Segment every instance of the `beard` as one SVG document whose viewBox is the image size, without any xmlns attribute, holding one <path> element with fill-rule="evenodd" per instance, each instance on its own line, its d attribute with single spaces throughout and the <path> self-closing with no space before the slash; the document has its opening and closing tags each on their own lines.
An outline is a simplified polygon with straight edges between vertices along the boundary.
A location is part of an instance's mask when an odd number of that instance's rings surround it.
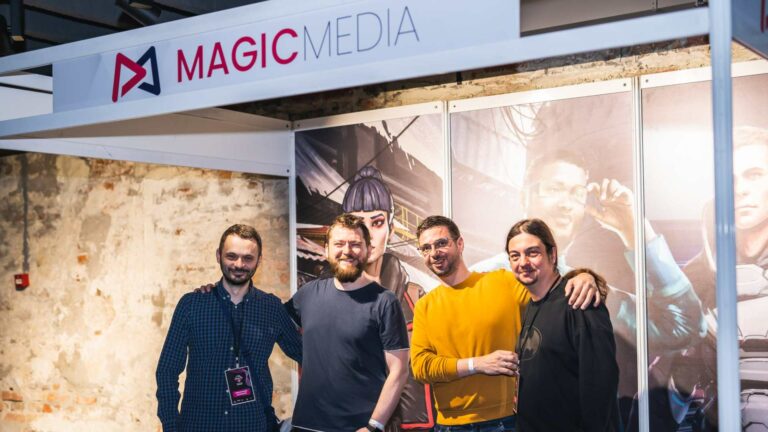
<svg viewBox="0 0 768 432">
<path fill-rule="evenodd" d="M 329 260 L 331 270 L 334 276 L 339 282 L 346 283 L 354 282 L 356 280 L 362 275 L 365 266 L 365 262 L 357 258 L 354 267 L 343 267 L 338 260 L 334 258 Z"/>
<path fill-rule="evenodd" d="M 519 274 L 515 275 L 519 282 L 526 287 L 529 288 L 537 283 L 539 279 L 539 275 L 536 273 L 532 274 L 527 275 L 529 276 L 522 276 Z"/>
<path fill-rule="evenodd" d="M 455 257 L 451 257 L 446 255 L 437 260 L 443 262 L 441 267 L 436 266 L 433 262 L 428 262 L 428 268 L 438 277 L 451 275 L 456 269 L 456 261 Z"/>
<path fill-rule="evenodd" d="M 221 265 L 221 269 L 223 277 L 230 285 L 243 285 L 249 283 L 251 279 L 254 275 L 256 271 L 256 267 L 252 270 L 232 268 Z"/>
</svg>

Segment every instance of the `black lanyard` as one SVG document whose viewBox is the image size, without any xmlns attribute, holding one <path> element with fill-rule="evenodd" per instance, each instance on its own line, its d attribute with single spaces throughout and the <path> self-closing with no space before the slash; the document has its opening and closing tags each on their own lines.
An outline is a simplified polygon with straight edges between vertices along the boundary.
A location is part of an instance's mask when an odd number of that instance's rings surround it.
<svg viewBox="0 0 768 432">
<path fill-rule="evenodd" d="M 523 348 L 530 338 L 532 329 L 537 316 L 541 309 L 541 307 L 537 307 L 536 311 L 533 316 L 530 324 L 525 332 L 525 336 L 523 338 L 522 334 L 517 343 L 516 352 L 518 356 L 518 361 L 522 361 L 522 350 Z M 551 292 L 560 282 L 562 278 L 561 276 L 558 276 L 541 301 L 547 298 Z M 526 310 L 523 319 L 523 330 L 526 330 L 525 327 L 530 306 L 530 303 Z"/>
<path fill-rule="evenodd" d="M 233 350 L 235 357 L 236 364 L 235 367 L 240 367 L 239 363 L 240 355 L 240 347 L 244 323 L 241 321 L 239 328 L 236 324 L 230 306 L 226 304 L 226 298 L 225 300 L 217 290 L 216 296 L 223 313 L 228 318 L 233 336 Z M 248 290 L 250 291 L 251 287 L 249 285 Z"/>
</svg>

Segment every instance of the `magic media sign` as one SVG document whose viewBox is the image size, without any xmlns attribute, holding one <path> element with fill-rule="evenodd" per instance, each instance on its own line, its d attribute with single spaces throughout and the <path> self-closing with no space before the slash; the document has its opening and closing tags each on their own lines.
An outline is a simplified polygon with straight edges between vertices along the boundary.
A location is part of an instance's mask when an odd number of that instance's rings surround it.
<svg viewBox="0 0 768 432">
<path fill-rule="evenodd" d="M 313 73 L 365 64 L 410 57 L 518 37 L 516 13 L 504 0 L 480 0 L 474 3 L 475 13 L 467 13 L 465 8 L 452 7 L 444 2 L 420 0 L 400 1 L 358 2 L 290 17 L 256 22 L 231 28 L 153 43 L 149 46 L 132 47 L 54 64 L 54 111 L 61 111 L 152 98 L 162 98 L 176 94 L 257 81 L 266 81 L 305 75 L 310 79 Z"/>
<path fill-rule="evenodd" d="M 409 7 L 405 6 L 400 10 L 395 11 L 395 23 L 392 22 L 392 10 L 388 8 L 380 13 L 370 11 L 338 17 L 321 27 L 283 28 L 272 34 L 262 33 L 257 36 L 258 40 L 251 35 L 242 35 L 232 43 L 217 41 L 207 47 L 203 44 L 198 45 L 192 52 L 186 52 L 182 49 L 177 50 L 177 82 L 200 80 L 211 77 L 216 73 L 227 75 L 231 73 L 247 73 L 256 68 L 278 67 L 296 62 L 311 62 L 322 57 L 332 58 L 379 49 L 395 48 L 400 44 L 414 44 L 419 42 L 418 31 Z"/>
</svg>

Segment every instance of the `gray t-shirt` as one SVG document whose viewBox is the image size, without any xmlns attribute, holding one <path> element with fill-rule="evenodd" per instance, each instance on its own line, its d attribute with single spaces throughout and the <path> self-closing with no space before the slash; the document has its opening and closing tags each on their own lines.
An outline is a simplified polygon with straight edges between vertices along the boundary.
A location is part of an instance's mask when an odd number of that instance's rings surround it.
<svg viewBox="0 0 768 432">
<path fill-rule="evenodd" d="M 376 404 L 387 375 L 387 367 L 383 351 L 403 350 L 409 347 L 406 325 L 401 307 L 394 294 L 375 282 L 353 291 L 341 291 L 334 286 L 333 279 L 320 279 L 303 285 L 286 305 L 289 314 L 303 330 L 303 361 L 298 396 L 293 415 L 293 425 L 301 428 L 322 431 L 339 431 L 354 430 L 366 426 Z"/>
</svg>

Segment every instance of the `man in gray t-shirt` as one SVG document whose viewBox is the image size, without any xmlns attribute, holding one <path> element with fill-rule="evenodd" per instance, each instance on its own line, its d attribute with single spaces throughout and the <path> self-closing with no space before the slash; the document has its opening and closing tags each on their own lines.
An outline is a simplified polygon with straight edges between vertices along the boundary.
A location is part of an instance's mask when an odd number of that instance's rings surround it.
<svg viewBox="0 0 768 432">
<path fill-rule="evenodd" d="M 369 254 L 370 236 L 362 219 L 346 214 L 337 218 L 329 228 L 326 241 L 326 254 L 334 275 L 333 279 L 316 280 L 303 286 L 286 305 L 289 313 L 303 329 L 303 350 L 302 373 L 297 401 L 293 416 L 293 426 L 299 429 L 318 431 L 335 431 L 339 430 L 370 431 L 383 430 L 397 404 L 408 375 L 408 341 L 406 325 L 401 307 L 394 294 L 369 278 L 363 271 Z"/>
</svg>

